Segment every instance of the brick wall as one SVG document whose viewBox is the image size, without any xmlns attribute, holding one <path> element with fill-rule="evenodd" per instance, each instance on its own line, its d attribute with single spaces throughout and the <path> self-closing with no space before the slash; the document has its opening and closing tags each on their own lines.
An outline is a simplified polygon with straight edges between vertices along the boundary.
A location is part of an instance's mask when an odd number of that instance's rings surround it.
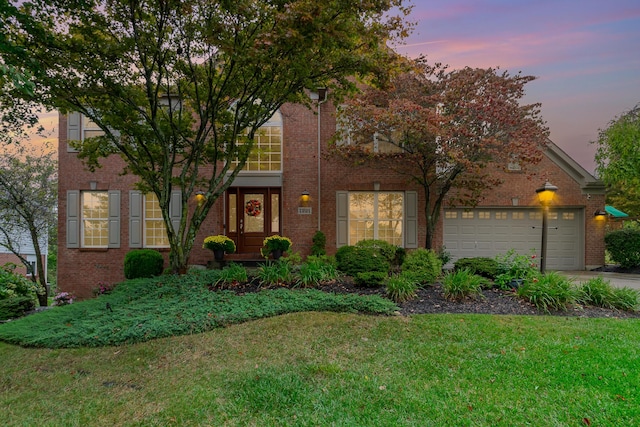
<svg viewBox="0 0 640 427">
<path fill-rule="evenodd" d="M 375 184 L 383 191 L 417 190 L 419 202 L 419 217 L 418 242 L 422 246 L 426 239 L 426 228 L 424 220 L 424 198 L 421 188 L 410 182 L 407 176 L 396 173 L 380 165 L 372 164 L 356 166 L 328 155 L 327 145 L 335 130 L 335 110 L 331 103 L 323 103 L 320 107 L 320 154 L 318 158 L 318 117 L 316 110 L 297 105 L 282 106 L 284 147 L 283 151 L 282 200 L 281 222 L 282 234 L 292 239 L 295 250 L 305 255 L 309 253 L 314 232 L 319 228 L 326 234 L 328 253 L 334 253 L 336 249 L 336 191 L 374 190 Z M 58 285 L 60 289 L 75 292 L 78 297 L 90 297 L 92 289 L 102 282 L 115 283 L 124 279 L 123 260 L 128 248 L 129 192 L 137 177 L 121 175 L 123 163 L 116 155 L 103 161 L 103 167 L 92 173 L 86 171 L 74 153 L 67 153 L 66 118 L 61 115 L 59 130 L 59 234 Z M 602 265 L 604 261 L 604 222 L 596 222 L 593 212 L 604 207 L 604 194 L 587 194 L 576 181 L 555 163 L 546 157 L 532 171 L 533 175 L 519 172 L 505 172 L 497 168 L 493 171 L 504 178 L 504 184 L 485 193 L 481 206 L 512 206 L 512 199 L 517 198 L 520 206 L 538 206 L 535 190 L 547 180 L 559 187 L 556 202 L 558 206 L 581 208 L 585 210 L 585 263 L 588 267 Z M 98 190 L 121 190 L 121 248 L 100 250 L 66 248 L 66 190 L 89 190 L 94 181 Z M 212 208 L 197 237 L 190 258 L 190 263 L 205 265 L 213 258 L 211 252 L 200 247 L 206 235 L 224 233 L 224 212 L 222 198 Z M 305 191 L 310 193 L 312 215 L 299 214 L 300 196 Z M 443 240 L 442 220 L 436 231 L 433 247 L 440 247 Z M 168 249 L 162 254 L 168 258 Z M 321 171 L 318 178 L 318 164 Z"/>
</svg>

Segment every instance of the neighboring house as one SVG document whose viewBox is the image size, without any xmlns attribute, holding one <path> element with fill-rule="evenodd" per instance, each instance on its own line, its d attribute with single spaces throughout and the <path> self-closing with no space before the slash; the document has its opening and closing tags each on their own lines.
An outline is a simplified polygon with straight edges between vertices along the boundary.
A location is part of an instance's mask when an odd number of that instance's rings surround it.
<svg viewBox="0 0 640 427">
<path fill-rule="evenodd" d="M 37 257 L 30 237 L 26 233 L 21 235 L 12 237 L 10 245 L 6 245 L 5 237 L 0 235 L 0 266 L 10 263 L 16 264 L 16 268 L 15 272 L 29 277 L 33 274 L 37 277 L 38 273 L 37 268 Z M 46 276 L 47 268 L 48 240 L 46 235 L 41 238 L 40 244 L 42 255 L 42 262 Z M 9 246 L 17 250 L 22 257 L 26 259 L 29 265 L 28 270 L 20 258 L 6 247 Z"/>
<path fill-rule="evenodd" d="M 425 246 L 424 202 L 420 188 L 409 182 L 407 176 L 370 165 L 356 167 L 328 154 L 328 144 L 336 130 L 335 107 L 329 102 L 318 102 L 315 112 L 299 105 L 285 104 L 259 134 L 260 150 L 251 156 L 244 171 L 212 209 L 197 238 L 189 263 L 205 265 L 214 257 L 211 252 L 200 247 L 206 235 L 224 234 L 235 240 L 239 252 L 229 257 L 258 259 L 264 236 L 280 234 L 292 238 L 295 250 L 308 255 L 315 231 L 322 230 L 327 236 L 327 250 L 331 255 L 339 247 L 366 238 L 379 238 L 409 249 Z M 97 132 L 91 122 L 76 114 L 60 116 L 59 153 L 59 214 L 58 287 L 87 298 L 99 282 L 114 283 L 123 280 L 123 258 L 133 248 L 155 248 L 167 256 L 168 250 L 161 217 L 155 197 L 132 189 L 137 177 L 120 175 L 124 163 L 116 156 L 103 160 L 103 167 L 92 173 L 87 171 L 67 143 L 67 139 L 81 139 Z M 545 183 L 542 178 L 531 179 L 515 167 L 510 172 L 495 171 L 504 175 L 506 184 L 489 192 L 475 209 L 444 208 L 434 243 L 435 248 L 444 245 L 454 258 L 497 255 L 513 248 L 523 253 L 540 249 L 541 210 L 536 199 L 535 189 Z M 594 219 L 593 212 L 604 209 L 604 186 L 551 142 L 544 159 L 536 168 L 537 173 L 560 188 L 550 214 L 547 269 L 581 270 L 604 265 L 604 224 Z"/>
</svg>

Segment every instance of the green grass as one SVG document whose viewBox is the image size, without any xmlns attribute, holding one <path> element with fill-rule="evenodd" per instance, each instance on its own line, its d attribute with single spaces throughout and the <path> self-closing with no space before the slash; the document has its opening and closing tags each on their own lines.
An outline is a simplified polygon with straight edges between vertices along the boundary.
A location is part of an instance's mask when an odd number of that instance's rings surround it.
<svg viewBox="0 0 640 427">
<path fill-rule="evenodd" d="M 640 319 L 588 319 L 576 317 L 461 315 L 369 316 L 355 312 L 389 312 L 395 305 L 381 298 L 327 295 L 312 289 L 296 290 L 280 289 L 239 296 L 227 291 L 208 291 L 219 273 L 205 272 L 187 276 L 129 281 L 119 285 L 113 293 L 85 302 L 57 308 L 0 326 L 0 338 L 33 346 L 70 343 L 78 348 L 27 348 L 0 342 L 0 404 L 3 426 L 506 426 L 615 426 L 640 425 L 640 347 Z M 105 308 L 108 301 L 114 312 Z"/>
<path fill-rule="evenodd" d="M 202 334 L 160 339 L 140 344 L 90 349 L 28 349 L 1 343 L 0 406 L 3 410 L 3 425 L 76 426 L 328 426 L 584 426 L 584 419 L 597 426 L 639 425 L 640 421 L 640 371 L 640 354 L 635 342 L 640 341 L 640 322 L 632 320 L 466 315 L 425 315 L 406 317 L 366 316 L 342 313 L 296 313 L 240 324 Z"/>
</svg>

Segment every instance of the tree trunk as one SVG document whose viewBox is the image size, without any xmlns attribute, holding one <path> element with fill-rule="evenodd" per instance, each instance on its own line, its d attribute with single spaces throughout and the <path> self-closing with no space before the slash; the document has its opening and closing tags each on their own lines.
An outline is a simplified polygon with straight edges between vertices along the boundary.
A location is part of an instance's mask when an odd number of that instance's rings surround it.
<svg viewBox="0 0 640 427">
<path fill-rule="evenodd" d="M 37 293 L 40 306 L 44 307 L 48 306 L 48 291 L 45 271 L 43 263 L 42 252 L 39 243 L 37 230 L 35 224 L 30 223 L 30 232 L 35 254 L 36 256 L 37 273 L 39 288 Z M 35 270 L 31 275 L 35 282 Z"/>
</svg>

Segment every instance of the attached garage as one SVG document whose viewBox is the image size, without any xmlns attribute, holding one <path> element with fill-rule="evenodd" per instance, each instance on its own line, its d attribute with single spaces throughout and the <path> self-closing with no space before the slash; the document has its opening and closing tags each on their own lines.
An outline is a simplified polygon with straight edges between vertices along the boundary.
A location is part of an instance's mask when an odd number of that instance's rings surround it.
<svg viewBox="0 0 640 427">
<path fill-rule="evenodd" d="M 528 254 L 533 251 L 540 257 L 542 212 L 539 208 L 513 207 L 515 208 L 504 208 L 448 209 L 444 211 L 444 242 L 446 249 L 452 254 L 452 261 L 462 258 L 473 257 L 493 257 L 513 249 L 520 254 Z M 584 270 L 584 208 L 552 208 L 549 213 L 548 229 L 547 270 Z"/>
</svg>

